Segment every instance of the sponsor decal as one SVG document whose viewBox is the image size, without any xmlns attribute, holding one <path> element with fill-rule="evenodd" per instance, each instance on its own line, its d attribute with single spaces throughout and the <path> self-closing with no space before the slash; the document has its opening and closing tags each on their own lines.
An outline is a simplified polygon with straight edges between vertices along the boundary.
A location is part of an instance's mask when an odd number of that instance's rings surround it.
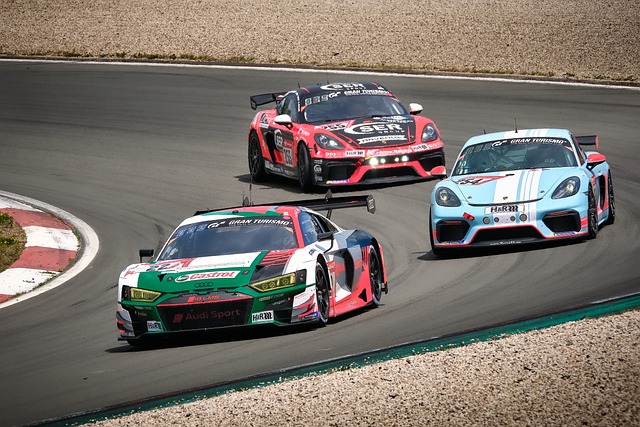
<svg viewBox="0 0 640 427">
<path fill-rule="evenodd" d="M 493 206 L 485 208 L 485 214 L 507 213 L 514 212 L 519 212 L 524 211 L 524 205 L 501 205 L 499 206 Z"/>
<path fill-rule="evenodd" d="M 323 85 L 320 87 L 322 90 L 335 91 L 346 90 L 361 89 L 365 89 L 365 85 L 361 83 L 333 83 L 331 84 Z"/>
<path fill-rule="evenodd" d="M 269 301 L 269 300 L 281 298 L 284 296 L 284 292 L 279 294 L 268 296 L 262 297 L 258 299 L 261 302 Z"/>
<path fill-rule="evenodd" d="M 505 139 L 493 142 L 491 145 L 495 147 L 505 144 L 515 145 L 528 144 L 546 144 L 563 145 L 568 144 L 567 140 L 561 138 L 541 137 L 528 137 L 524 138 Z"/>
<path fill-rule="evenodd" d="M 351 126 L 345 129 L 345 132 L 349 134 L 360 135 L 365 135 L 369 134 L 378 133 L 389 134 L 395 132 L 403 132 L 402 128 L 399 124 L 395 123 L 359 123 Z"/>
<path fill-rule="evenodd" d="M 414 146 L 412 148 L 413 151 L 426 151 L 435 149 L 441 147 L 442 144 L 438 142 L 434 142 L 436 143 L 425 143 Z"/>
<path fill-rule="evenodd" d="M 163 330 L 162 327 L 161 323 L 158 321 L 147 321 L 147 330 L 150 332 L 160 332 Z"/>
<path fill-rule="evenodd" d="M 382 142 L 384 145 L 388 141 L 405 141 L 408 139 L 403 135 L 385 135 L 381 136 L 361 138 L 356 141 L 360 144 L 365 144 L 377 142 Z"/>
<path fill-rule="evenodd" d="M 459 185 L 479 185 L 494 181 L 500 179 L 507 177 L 502 175 L 500 176 L 480 176 L 464 178 L 460 180 L 454 182 Z"/>
<path fill-rule="evenodd" d="M 284 139 L 282 135 L 282 132 L 278 129 L 274 132 L 274 136 L 275 146 L 277 150 L 282 151 L 284 143 Z"/>
<path fill-rule="evenodd" d="M 186 313 L 179 313 L 175 314 L 173 320 L 172 318 L 172 323 L 176 324 L 185 321 L 219 319 L 232 318 L 237 317 L 241 315 L 240 309 L 236 308 L 237 309 L 217 311 L 219 310 L 206 311 L 195 313 L 190 312 L 185 314 Z"/>
<path fill-rule="evenodd" d="M 283 148 L 284 154 L 284 158 L 285 164 L 289 166 L 293 166 L 293 157 L 291 148 L 285 148 L 284 150 Z"/>
<path fill-rule="evenodd" d="M 256 313 L 252 313 L 251 317 L 252 319 L 252 323 L 264 323 L 273 322 L 274 320 L 274 314 L 273 310 L 269 310 L 269 311 L 258 312 Z"/>
<path fill-rule="evenodd" d="M 186 303 L 203 303 L 212 302 L 216 301 L 220 299 L 220 296 L 215 294 L 212 294 L 208 295 L 190 295 L 187 299 Z"/>
<path fill-rule="evenodd" d="M 291 219 L 276 218 L 270 217 L 257 217 L 253 218 L 227 219 L 222 220 L 215 222 L 209 223 L 206 228 L 216 228 L 220 226 L 233 226 L 256 225 L 264 225 L 289 226 L 293 225 Z"/>
<path fill-rule="evenodd" d="M 358 90 L 348 90 L 344 91 L 344 95 L 348 96 L 367 95 L 383 95 L 388 96 L 389 92 L 385 90 L 365 89 L 359 90 L 361 89 L 356 89 Z"/>
<path fill-rule="evenodd" d="M 176 282 L 184 282 L 196 280 L 211 279 L 223 279 L 234 278 L 238 275 L 239 271 L 220 271 L 201 273 L 197 273 L 186 275 L 182 275 L 175 279 Z"/>
<path fill-rule="evenodd" d="M 348 150 L 350 151 L 345 151 L 344 154 L 347 157 L 364 157 L 365 153 L 365 151 L 363 150 Z"/>
<path fill-rule="evenodd" d="M 173 270 L 188 267 L 193 260 L 193 258 L 187 258 L 189 259 L 174 260 L 161 262 L 152 265 L 148 264 L 144 265 L 149 267 L 142 271 L 150 272 L 154 271 Z M 129 270 L 125 275 L 133 274 L 136 271 Z"/>
<path fill-rule="evenodd" d="M 325 130 L 333 132 L 345 129 L 347 126 L 347 122 L 343 122 L 341 123 L 331 124 L 320 128 L 326 129 Z"/>
</svg>

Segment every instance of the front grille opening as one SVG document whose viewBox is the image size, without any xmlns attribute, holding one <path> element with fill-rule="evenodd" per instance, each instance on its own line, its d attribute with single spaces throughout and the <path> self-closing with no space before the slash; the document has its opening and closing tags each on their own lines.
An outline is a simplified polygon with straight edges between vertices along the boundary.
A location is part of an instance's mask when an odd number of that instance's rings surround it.
<svg viewBox="0 0 640 427">
<path fill-rule="evenodd" d="M 331 181 L 337 181 L 348 180 L 352 176 L 356 169 L 356 165 L 328 165 L 326 168 L 326 180 Z"/>
<path fill-rule="evenodd" d="M 563 214 L 548 215 L 543 218 L 544 223 L 551 231 L 555 233 L 568 232 L 576 232 L 580 231 L 580 220 L 578 212 L 568 212 Z"/>
<path fill-rule="evenodd" d="M 362 180 L 376 179 L 385 178 L 402 177 L 407 176 L 419 176 L 416 172 L 412 167 L 403 166 L 403 167 L 380 169 L 372 169 L 366 172 L 363 177 Z"/>
<path fill-rule="evenodd" d="M 224 301 L 207 304 L 189 304 L 158 306 L 159 313 L 165 326 L 170 331 L 182 331 L 221 327 L 238 326 L 248 324 L 247 320 L 252 306 L 252 298 L 229 301 Z"/>
<path fill-rule="evenodd" d="M 470 227 L 468 223 L 462 221 L 458 223 L 451 223 L 441 222 L 437 224 L 436 229 L 437 240 L 441 242 L 460 241 L 464 239 Z"/>
<path fill-rule="evenodd" d="M 504 240 L 525 239 L 531 239 L 533 238 L 538 239 L 542 238 L 541 234 L 534 228 L 529 226 L 524 227 L 489 228 L 479 230 L 474 239 L 474 243 L 483 242 L 487 242 Z"/>
<path fill-rule="evenodd" d="M 425 171 L 429 171 L 435 167 L 440 166 L 445 166 L 445 158 L 443 152 L 438 152 L 432 154 L 426 155 L 420 158 L 419 162 Z"/>
</svg>

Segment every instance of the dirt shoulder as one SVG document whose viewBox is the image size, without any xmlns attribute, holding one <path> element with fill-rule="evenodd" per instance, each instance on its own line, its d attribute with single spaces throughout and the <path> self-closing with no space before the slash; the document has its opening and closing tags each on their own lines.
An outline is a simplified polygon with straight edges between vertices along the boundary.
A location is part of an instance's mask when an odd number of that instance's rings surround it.
<svg viewBox="0 0 640 427">
<path fill-rule="evenodd" d="M 48 55 L 74 57 L 204 60 L 218 62 L 285 64 L 306 64 L 318 66 L 370 68 L 424 72 L 456 72 L 538 76 L 559 79 L 640 82 L 640 4 L 638 0 L 610 0 L 606 2 L 545 0 L 452 0 L 448 1 L 348 0 L 343 2 L 302 0 L 244 0 L 240 2 L 225 0 L 99 0 L 88 2 L 80 0 L 34 0 L 27 2 L 9 0 L 0 2 L 0 55 Z"/>
</svg>

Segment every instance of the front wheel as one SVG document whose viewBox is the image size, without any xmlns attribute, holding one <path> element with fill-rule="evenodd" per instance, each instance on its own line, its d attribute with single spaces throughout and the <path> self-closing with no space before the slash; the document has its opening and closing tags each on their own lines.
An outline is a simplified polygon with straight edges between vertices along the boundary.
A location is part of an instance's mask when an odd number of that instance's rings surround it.
<svg viewBox="0 0 640 427">
<path fill-rule="evenodd" d="M 598 222 L 597 207 L 594 193 L 592 188 L 590 186 L 588 194 L 588 238 L 593 239 L 597 237 L 598 231 Z"/>
<path fill-rule="evenodd" d="M 606 221 L 607 226 L 615 222 L 615 214 L 616 216 L 615 208 L 615 204 L 614 189 L 613 187 L 611 171 L 609 171 L 607 178 L 608 183 L 607 187 L 609 208 L 608 211 L 608 217 Z"/>
<path fill-rule="evenodd" d="M 327 272 L 323 265 L 317 261 L 315 270 L 316 284 L 316 296 L 318 319 L 318 323 L 322 326 L 326 325 L 329 319 L 330 303 L 330 285 Z"/>
<path fill-rule="evenodd" d="M 305 143 L 300 143 L 297 154 L 298 176 L 300 188 L 304 193 L 309 192 L 312 188 L 313 184 L 313 180 L 311 166 L 311 160 L 308 149 Z"/>
<path fill-rule="evenodd" d="M 370 286 L 372 297 L 371 304 L 375 307 L 379 306 L 382 294 L 383 283 L 382 282 L 382 269 L 379 257 L 376 250 L 373 246 L 369 246 L 369 270 Z"/>
</svg>

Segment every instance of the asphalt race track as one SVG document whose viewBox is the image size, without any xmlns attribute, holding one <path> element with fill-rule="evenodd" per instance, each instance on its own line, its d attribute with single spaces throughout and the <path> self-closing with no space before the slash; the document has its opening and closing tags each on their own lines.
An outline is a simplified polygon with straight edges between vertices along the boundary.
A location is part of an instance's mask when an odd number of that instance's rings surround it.
<svg viewBox="0 0 640 427">
<path fill-rule="evenodd" d="M 62 287 L 0 310 L 0 426 L 24 424 L 320 361 L 543 314 L 640 291 L 640 273 L 637 267 L 640 251 L 640 91 L 616 88 L 521 83 L 517 82 L 351 75 L 258 69 L 191 68 L 85 63 L 4 62 L 0 62 L 0 189 L 38 199 L 72 213 L 90 225 L 100 237 L 100 251 L 89 267 Z M 346 227 L 360 227 L 374 232 L 384 245 L 391 287 L 380 308 L 340 319 L 323 329 L 232 332 L 193 337 L 141 352 L 118 340 L 115 322 L 117 276 L 121 269 L 136 260 L 138 248 L 159 246 L 180 220 L 199 209 L 237 205 L 249 191 L 246 138 L 252 114 L 248 96 L 312 83 L 372 79 L 389 86 L 404 103 L 421 102 L 425 114 L 436 121 L 444 138 L 449 168 L 465 139 L 474 134 L 513 128 L 516 117 L 518 127 L 566 127 L 578 134 L 599 134 L 601 151 L 612 165 L 617 207 L 616 224 L 602 228 L 596 240 L 442 260 L 431 255 L 427 232 L 428 198 L 434 182 L 356 190 L 357 195 L 369 192 L 376 198 L 378 212 L 372 216 L 363 209 L 335 212 L 332 219 Z M 300 195 L 294 183 L 275 179 L 263 185 L 254 185 L 251 193 L 254 203 L 319 196 Z"/>
</svg>

